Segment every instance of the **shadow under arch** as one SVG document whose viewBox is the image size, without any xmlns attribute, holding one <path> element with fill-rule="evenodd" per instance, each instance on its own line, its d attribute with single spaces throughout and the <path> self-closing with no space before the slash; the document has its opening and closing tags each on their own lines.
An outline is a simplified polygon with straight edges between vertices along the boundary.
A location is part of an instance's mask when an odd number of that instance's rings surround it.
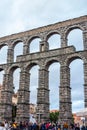
<svg viewBox="0 0 87 130">
<path fill-rule="evenodd" d="M 66 63 L 64 64 L 69 66 L 72 61 L 77 59 L 81 59 L 85 64 L 86 60 L 84 57 L 84 56 L 81 55 L 77 53 L 77 54 L 72 55 L 68 56 L 64 63 Z"/>
<path fill-rule="evenodd" d="M 8 45 L 7 43 L 4 43 L 0 45 L 0 49 L 5 46 L 9 46 Z"/>
<path fill-rule="evenodd" d="M 0 67 L 0 71 L 3 71 L 5 69 L 1 68 Z"/>
<path fill-rule="evenodd" d="M 42 39 L 41 36 L 37 35 L 36 35 L 29 37 L 27 41 L 27 44 L 30 44 L 33 40 L 37 38 Z"/>
<path fill-rule="evenodd" d="M 53 30 L 55 31 L 49 31 L 51 32 L 47 33 L 46 37 L 46 41 L 48 41 L 48 40 L 52 35 L 56 34 L 61 35 L 59 31 L 57 30 Z"/>
<path fill-rule="evenodd" d="M 80 29 L 82 31 L 86 30 L 81 26 L 79 25 L 74 25 L 69 27 L 68 27 L 65 32 L 66 39 L 67 38 L 69 33 L 73 30 L 76 29 Z"/>
<path fill-rule="evenodd" d="M 14 65 L 8 68 L 7 72 L 13 74 L 13 73 L 17 68 L 21 68 L 20 67 L 17 63 L 16 65 Z"/>
<path fill-rule="evenodd" d="M 39 65 L 37 61 L 36 62 L 28 63 L 25 67 L 25 69 L 28 73 L 32 68 L 33 67 L 37 65 L 39 66 Z"/>
<path fill-rule="evenodd" d="M 52 58 L 50 59 L 45 62 L 45 67 L 47 71 L 49 67 L 49 66 L 54 63 L 59 63 L 59 62 L 56 58 Z"/>
<path fill-rule="evenodd" d="M 20 42 L 22 42 L 24 44 L 23 40 L 19 39 L 15 40 L 12 42 L 12 48 L 14 49 L 16 45 Z"/>
<path fill-rule="evenodd" d="M 39 48 L 40 45 L 40 43 L 38 42 L 40 42 L 42 38 L 38 35 L 33 36 L 29 37 L 28 41 L 27 39 L 27 44 L 29 49 L 29 53 L 31 53 L 35 52 L 40 51 L 40 46 Z M 35 44 L 35 40 L 39 45 L 37 46 L 35 46 L 31 44 Z M 36 47 L 36 50 L 35 48 Z M 31 52 L 31 50 L 32 50 L 32 51 Z"/>
</svg>

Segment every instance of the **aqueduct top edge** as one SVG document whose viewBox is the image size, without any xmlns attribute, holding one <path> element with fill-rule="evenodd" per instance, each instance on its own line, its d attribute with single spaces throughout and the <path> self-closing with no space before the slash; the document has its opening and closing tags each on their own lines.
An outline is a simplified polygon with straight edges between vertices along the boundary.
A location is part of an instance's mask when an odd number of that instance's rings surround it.
<svg viewBox="0 0 87 130">
<path fill-rule="evenodd" d="M 65 27 L 70 25 L 79 24 L 79 23 L 87 21 L 87 15 L 83 16 L 80 16 L 80 17 L 67 20 L 63 21 L 48 25 L 40 27 L 26 31 L 13 34 L 6 36 L 0 38 L 0 42 L 3 42 L 8 41 L 12 39 L 15 39 L 21 37 L 25 37 L 30 35 L 34 35 L 40 33 L 42 33 L 46 31 L 53 30 L 58 28 Z"/>
</svg>

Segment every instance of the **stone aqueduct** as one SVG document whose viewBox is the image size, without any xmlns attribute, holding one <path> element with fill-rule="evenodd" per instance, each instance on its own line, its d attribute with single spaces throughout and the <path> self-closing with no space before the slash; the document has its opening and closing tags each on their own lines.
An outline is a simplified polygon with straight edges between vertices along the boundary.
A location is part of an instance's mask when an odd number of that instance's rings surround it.
<svg viewBox="0 0 87 130">
<path fill-rule="evenodd" d="M 12 99 L 11 99 L 13 92 L 13 72 L 16 68 L 20 68 L 21 69 L 20 76 L 20 84 L 18 92 L 18 96 L 17 111 L 16 120 L 18 121 L 22 120 L 26 120 L 30 117 L 28 117 L 29 109 L 29 103 L 30 91 L 29 87 L 30 75 L 29 70 L 30 72 L 31 67 L 35 65 L 39 65 L 39 84 L 37 92 L 37 104 L 38 110 L 37 108 L 37 112 L 38 113 L 40 109 L 42 113 L 41 115 L 41 119 L 45 121 L 49 120 L 49 86 L 48 81 L 49 73 L 48 68 L 51 63 L 56 62 L 56 61 L 60 63 L 60 76 L 59 97 L 59 117 L 61 121 L 66 121 L 70 122 L 72 118 L 72 107 L 71 98 L 70 77 L 70 70 L 69 66 L 70 62 L 78 58 L 83 60 L 84 74 L 84 103 L 86 108 L 87 106 L 87 16 L 84 16 L 80 17 L 61 22 L 46 26 L 35 29 L 28 31 L 15 34 L 7 36 L 0 38 L 0 48 L 5 45 L 9 46 L 8 47 L 7 58 L 7 63 L 5 64 L 0 64 L 0 71 L 4 70 L 5 72 L 3 76 L 3 85 L 1 90 L 0 109 L 0 120 L 4 120 L 4 118 L 10 120 L 11 120 L 12 116 L 12 114 L 8 112 L 12 110 Z M 76 51 L 76 48 L 73 46 L 68 46 L 67 41 L 67 37 L 69 33 L 69 32 L 74 29 L 81 29 L 83 34 L 83 47 L 84 47 L 83 51 Z M 47 41 L 49 37 L 54 34 L 59 34 L 61 37 L 61 48 L 50 50 L 49 49 L 49 45 Z M 40 52 L 30 54 L 29 50 L 30 44 L 33 39 L 36 39 L 34 38 L 39 38 L 41 39 L 40 46 Z M 23 55 L 21 55 L 17 56 L 16 62 L 14 62 L 14 46 L 19 42 L 23 42 Z M 37 113 L 37 119 L 39 118 Z"/>
</svg>

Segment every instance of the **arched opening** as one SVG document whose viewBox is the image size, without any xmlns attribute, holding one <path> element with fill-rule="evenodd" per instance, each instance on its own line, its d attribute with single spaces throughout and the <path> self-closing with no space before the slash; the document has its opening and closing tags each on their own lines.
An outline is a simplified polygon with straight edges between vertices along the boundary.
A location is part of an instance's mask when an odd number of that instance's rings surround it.
<svg viewBox="0 0 87 130">
<path fill-rule="evenodd" d="M 37 93 L 38 81 L 38 71 L 39 67 L 37 65 L 33 67 L 32 67 L 30 71 L 30 75 L 31 73 L 30 78 L 30 103 L 36 104 L 37 100 L 36 102 L 37 97 Z"/>
<path fill-rule="evenodd" d="M 17 108 L 18 98 L 18 91 L 19 87 L 20 75 L 20 68 L 15 68 L 15 69 L 13 73 L 13 89 L 12 102 L 12 120 L 14 121 L 16 117 Z"/>
<path fill-rule="evenodd" d="M 84 95 L 83 82 L 84 82 L 83 79 L 84 79 L 83 76 L 83 64 L 82 60 L 78 59 L 73 61 L 72 61 L 70 65 L 70 73 L 71 79 L 70 84 L 71 88 L 71 92 L 72 106 L 72 112 L 78 112 L 82 109 L 84 108 Z"/>
<path fill-rule="evenodd" d="M 49 83 L 50 95 L 49 93 L 50 97 L 50 110 L 59 110 L 59 91 L 60 77 L 60 64 L 58 63 L 52 63 L 49 67 Z"/>
<path fill-rule="evenodd" d="M 8 45 L 7 47 L 6 45 L 2 47 L 0 51 L 0 64 L 3 64 L 7 62 L 7 57 Z"/>
<path fill-rule="evenodd" d="M 3 80 L 4 70 L 1 70 L 0 73 L 0 84 L 2 87 L 3 83 Z"/>
<path fill-rule="evenodd" d="M 30 49 L 30 53 L 40 52 L 40 38 L 36 38 L 32 40 L 30 44 L 30 48 L 28 49 Z"/>
<path fill-rule="evenodd" d="M 49 50 L 53 49 L 57 49 L 60 48 L 61 44 L 60 39 L 60 35 L 58 34 L 53 34 L 49 37 L 48 41 L 49 45 Z"/>
<path fill-rule="evenodd" d="M 14 89 L 14 93 L 17 93 L 19 88 L 20 75 L 20 69 L 18 68 L 14 71 L 13 76 L 13 81 Z"/>
<path fill-rule="evenodd" d="M 37 101 L 37 95 L 38 81 L 38 73 L 39 67 L 40 66 L 36 65 L 32 67 L 30 71 L 30 121 L 34 121 L 36 117 L 36 113 Z"/>
<path fill-rule="evenodd" d="M 18 42 L 14 47 L 14 62 L 16 62 L 16 59 L 18 55 L 23 55 L 23 42 Z"/>
<path fill-rule="evenodd" d="M 74 29 L 71 31 L 70 32 L 68 35 L 68 45 L 74 45 L 75 49 L 76 47 L 76 51 L 84 50 L 83 49 L 83 38 L 82 31 L 79 29 Z"/>
</svg>

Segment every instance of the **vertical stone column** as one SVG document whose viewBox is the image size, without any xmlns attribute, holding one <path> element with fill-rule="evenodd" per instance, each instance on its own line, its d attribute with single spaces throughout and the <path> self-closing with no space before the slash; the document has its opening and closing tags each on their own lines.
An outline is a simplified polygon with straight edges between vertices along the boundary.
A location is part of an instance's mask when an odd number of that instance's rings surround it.
<svg viewBox="0 0 87 130">
<path fill-rule="evenodd" d="M 87 108 L 87 63 L 84 63 L 84 107 Z M 87 117 L 86 115 L 85 120 L 86 126 L 87 124 Z"/>
<path fill-rule="evenodd" d="M 23 55 L 25 55 L 29 53 L 29 46 L 25 44 L 23 47 Z"/>
<path fill-rule="evenodd" d="M 17 109 L 16 118 L 17 122 L 28 120 L 29 120 L 29 96 L 30 98 L 29 85 L 30 77 L 29 72 L 28 72 L 24 70 L 20 72 L 20 86 L 18 92 L 18 98 Z"/>
<path fill-rule="evenodd" d="M 44 121 L 48 121 L 49 117 L 49 96 L 48 81 L 48 71 L 45 69 L 40 69 L 39 72 L 39 85 L 37 97 L 37 121 L 39 122 Z"/>
<path fill-rule="evenodd" d="M 84 63 L 84 95 L 85 101 L 84 99 L 85 103 L 85 107 L 87 108 L 87 63 Z"/>
<path fill-rule="evenodd" d="M 23 55 L 25 55 L 29 53 L 29 48 L 28 41 L 28 37 L 24 37 L 23 42 Z"/>
<path fill-rule="evenodd" d="M 40 41 L 40 52 L 45 51 L 47 51 L 49 49 L 49 45 L 48 42 L 43 40 L 44 41 Z"/>
<path fill-rule="evenodd" d="M 13 48 L 9 46 L 7 54 L 7 63 L 12 63 L 14 60 L 14 49 Z"/>
<path fill-rule="evenodd" d="M 64 33 L 63 35 L 62 33 L 61 38 L 61 45 L 62 49 L 63 47 L 67 47 L 67 38 Z"/>
<path fill-rule="evenodd" d="M 83 40 L 84 50 L 87 50 L 87 30 L 83 32 Z"/>
<path fill-rule="evenodd" d="M 0 111 L 0 120 L 3 121 L 6 119 L 6 120 L 11 121 L 12 119 L 12 99 L 13 89 L 11 85 L 11 79 L 12 75 L 8 74 L 4 74 L 3 83 L 2 89 L 1 92 L 1 96 Z"/>
<path fill-rule="evenodd" d="M 60 108 L 59 109 L 59 115 L 60 121 L 64 121 L 65 123 L 65 120 L 68 124 L 69 123 L 72 121 L 72 117 L 71 104 L 71 95 L 70 80 L 70 70 L 68 66 L 64 66 L 62 65 L 60 69 L 60 81 L 59 96 L 59 101 L 60 99 L 59 104 Z"/>
</svg>

